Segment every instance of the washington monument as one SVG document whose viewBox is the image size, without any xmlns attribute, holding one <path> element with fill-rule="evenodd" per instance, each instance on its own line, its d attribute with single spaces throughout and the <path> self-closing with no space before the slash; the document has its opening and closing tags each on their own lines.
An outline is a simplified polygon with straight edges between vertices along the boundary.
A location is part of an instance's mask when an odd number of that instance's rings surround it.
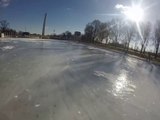
<svg viewBox="0 0 160 120">
<path fill-rule="evenodd" d="M 42 39 L 45 35 L 45 29 L 47 16 L 47 13 L 45 13 L 43 24 L 42 35 Z"/>
</svg>

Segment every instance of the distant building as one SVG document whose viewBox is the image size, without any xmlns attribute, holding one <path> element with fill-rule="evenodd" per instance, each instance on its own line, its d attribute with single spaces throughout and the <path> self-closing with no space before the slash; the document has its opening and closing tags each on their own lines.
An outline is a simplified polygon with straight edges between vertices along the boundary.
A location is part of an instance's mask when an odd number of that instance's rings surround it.
<svg viewBox="0 0 160 120">
<path fill-rule="evenodd" d="M 77 31 L 75 31 L 74 36 L 75 41 L 76 40 L 80 40 L 81 38 L 81 32 Z"/>
<path fill-rule="evenodd" d="M 27 38 L 31 37 L 30 36 L 30 33 L 28 32 L 22 32 L 22 37 Z"/>
<path fill-rule="evenodd" d="M 81 32 L 77 31 L 74 33 L 74 36 L 79 37 L 81 36 Z"/>
<path fill-rule="evenodd" d="M 7 29 L 0 32 L 0 37 L 4 38 L 5 37 L 16 37 L 17 33 L 15 30 L 11 29 Z"/>
<path fill-rule="evenodd" d="M 30 34 L 30 38 L 34 38 L 38 39 L 41 38 L 41 35 L 36 33 L 32 33 L 34 34 Z"/>
<path fill-rule="evenodd" d="M 3 32 L 2 34 L 1 32 L 1 38 L 4 38 L 5 37 Z"/>
</svg>

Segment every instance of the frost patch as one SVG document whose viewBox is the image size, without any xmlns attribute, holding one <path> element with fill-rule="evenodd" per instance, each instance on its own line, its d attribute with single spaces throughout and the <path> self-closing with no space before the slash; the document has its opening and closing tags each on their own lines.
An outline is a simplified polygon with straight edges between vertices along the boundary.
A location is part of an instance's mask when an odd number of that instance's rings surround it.
<svg viewBox="0 0 160 120">
<path fill-rule="evenodd" d="M 3 51 L 14 49 L 14 46 L 5 46 L 1 48 Z"/>
</svg>

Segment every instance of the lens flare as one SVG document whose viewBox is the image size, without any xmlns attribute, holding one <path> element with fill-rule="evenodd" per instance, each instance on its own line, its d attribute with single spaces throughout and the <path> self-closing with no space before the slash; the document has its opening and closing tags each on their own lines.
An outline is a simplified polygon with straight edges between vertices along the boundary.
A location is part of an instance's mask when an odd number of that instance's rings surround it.
<svg viewBox="0 0 160 120">
<path fill-rule="evenodd" d="M 144 21 L 145 11 L 145 9 L 141 6 L 140 2 L 139 4 L 133 4 L 130 6 L 125 6 L 121 4 L 118 4 L 114 7 L 116 7 L 116 9 L 120 10 L 121 14 L 123 14 L 126 18 L 128 20 L 136 23 L 138 32 L 142 40 L 143 40 L 142 32 L 141 31 L 140 27 L 140 23 Z"/>
<path fill-rule="evenodd" d="M 116 8 L 120 10 L 122 14 L 124 14 L 128 20 L 134 21 L 134 22 L 138 23 L 142 21 L 143 21 L 144 17 L 144 12 L 143 8 L 139 5 L 126 6 L 118 4 L 117 6 L 116 4 Z"/>
<path fill-rule="evenodd" d="M 141 7 L 137 5 L 138 6 L 133 6 L 129 7 L 125 10 L 123 12 L 126 17 L 130 20 L 135 22 L 138 23 L 142 21 L 143 21 L 144 15 L 144 11 Z"/>
</svg>

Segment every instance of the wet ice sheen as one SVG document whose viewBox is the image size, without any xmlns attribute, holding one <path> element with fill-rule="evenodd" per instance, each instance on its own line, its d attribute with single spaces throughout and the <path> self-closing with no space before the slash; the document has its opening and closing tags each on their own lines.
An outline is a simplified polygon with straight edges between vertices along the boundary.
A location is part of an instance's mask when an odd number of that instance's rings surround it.
<svg viewBox="0 0 160 120">
<path fill-rule="evenodd" d="M 122 70 L 121 69 L 120 74 L 116 75 L 108 73 L 107 73 L 100 71 L 95 71 L 95 75 L 99 76 L 97 77 L 102 77 L 106 79 L 107 80 L 109 80 L 112 85 L 112 87 L 110 88 L 106 88 L 106 91 L 110 93 L 114 96 L 124 99 L 123 97 L 128 95 L 134 93 L 134 92 L 136 88 L 136 87 L 131 80 L 129 80 L 127 72 L 128 71 Z"/>
<path fill-rule="evenodd" d="M 159 115 L 160 107 L 160 86 L 159 81 L 160 75 L 159 73 L 160 69 L 159 67 L 137 59 L 109 51 L 94 48 L 72 42 L 51 40 L 45 41 L 30 40 L 24 39 L 22 40 L 8 41 L 9 46 L 17 46 L 13 49 L 9 49 L 10 52 L 2 51 L 0 53 L 0 108 L 0 120 L 68 120 L 141 120 L 160 120 L 160 113 Z M 5 46 L 1 46 L 1 48 L 7 46 L 5 43 Z"/>
</svg>

